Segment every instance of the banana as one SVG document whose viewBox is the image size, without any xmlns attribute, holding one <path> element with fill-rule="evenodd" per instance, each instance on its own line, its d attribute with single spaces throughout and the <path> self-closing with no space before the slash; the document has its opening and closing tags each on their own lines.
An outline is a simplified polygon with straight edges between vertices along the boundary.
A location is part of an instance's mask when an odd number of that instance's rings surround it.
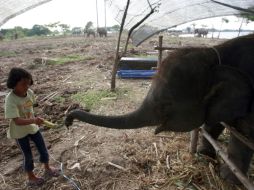
<svg viewBox="0 0 254 190">
<path fill-rule="evenodd" d="M 48 127 L 48 128 L 52 128 L 57 126 L 57 125 L 53 123 L 46 120 L 43 120 L 44 125 Z"/>
</svg>

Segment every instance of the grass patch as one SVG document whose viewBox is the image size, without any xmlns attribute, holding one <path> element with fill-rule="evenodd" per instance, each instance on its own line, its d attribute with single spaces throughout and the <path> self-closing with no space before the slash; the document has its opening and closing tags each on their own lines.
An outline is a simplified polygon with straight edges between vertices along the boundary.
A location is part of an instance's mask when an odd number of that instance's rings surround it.
<svg viewBox="0 0 254 190">
<path fill-rule="evenodd" d="M 12 51 L 1 51 L 0 53 L 0 57 L 15 57 L 16 55 L 16 53 Z"/>
<path fill-rule="evenodd" d="M 60 104 L 63 105 L 65 101 L 65 98 L 61 96 L 56 96 L 54 97 L 54 101 L 55 101 Z"/>
<path fill-rule="evenodd" d="M 48 60 L 48 63 L 51 64 L 63 64 L 73 62 L 78 62 L 80 61 L 91 60 L 95 58 L 90 56 L 86 56 L 75 54 L 71 54 L 73 55 L 65 55 L 65 56 L 52 59 Z"/>
<path fill-rule="evenodd" d="M 84 107 L 88 109 L 91 109 L 97 106 L 98 105 L 103 103 L 103 99 L 107 98 L 111 99 L 112 98 L 113 100 L 123 96 L 125 94 L 127 94 L 127 90 L 126 90 L 120 89 L 122 90 L 116 90 L 115 92 L 111 92 L 110 90 L 89 91 L 85 92 L 79 92 L 76 94 L 71 96 L 71 99 L 75 102 L 79 103 L 80 104 Z"/>
</svg>

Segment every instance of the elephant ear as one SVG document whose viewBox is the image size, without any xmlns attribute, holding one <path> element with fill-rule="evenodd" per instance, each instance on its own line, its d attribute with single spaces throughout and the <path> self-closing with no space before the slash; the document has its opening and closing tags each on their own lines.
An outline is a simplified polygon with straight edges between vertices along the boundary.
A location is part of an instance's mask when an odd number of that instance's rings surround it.
<svg viewBox="0 0 254 190">
<path fill-rule="evenodd" d="M 211 125 L 222 121 L 233 121 L 233 120 L 244 116 L 251 111 L 251 104 L 253 96 L 253 87 L 251 81 L 247 76 L 237 69 L 223 65 L 212 68 L 213 73 L 211 77 L 208 92 L 204 98 L 204 102 L 206 106 L 206 121 L 208 125 L 211 124 Z"/>
</svg>

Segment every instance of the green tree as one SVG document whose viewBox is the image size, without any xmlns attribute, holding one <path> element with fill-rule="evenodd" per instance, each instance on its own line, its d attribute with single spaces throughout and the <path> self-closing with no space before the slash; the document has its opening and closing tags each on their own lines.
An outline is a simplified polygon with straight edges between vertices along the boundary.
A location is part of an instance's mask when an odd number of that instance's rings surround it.
<svg viewBox="0 0 254 190">
<path fill-rule="evenodd" d="M 50 23 L 44 26 L 48 27 L 48 28 L 53 30 L 57 28 L 60 23 L 58 20 L 58 22 Z"/>
<path fill-rule="evenodd" d="M 89 23 L 88 21 L 85 27 L 85 29 L 86 31 L 92 28 L 93 28 L 93 22 L 89 21 Z"/>
<path fill-rule="evenodd" d="M 34 25 L 30 31 L 28 32 L 28 36 L 32 36 L 37 35 L 39 36 L 43 35 L 47 35 L 51 33 L 51 31 L 46 27 L 42 25 Z"/>
<path fill-rule="evenodd" d="M 240 35 L 241 29 L 244 22 L 246 23 L 246 25 L 251 22 L 254 21 L 254 14 L 246 13 L 247 12 L 243 12 L 238 16 L 240 20 L 241 17 L 242 19 L 242 20 L 239 27 L 238 32 L 238 37 Z"/>
<path fill-rule="evenodd" d="M 16 26 L 14 29 L 14 35 L 16 33 L 19 39 L 20 38 L 27 36 L 28 29 L 25 29 L 19 26 Z"/>
<path fill-rule="evenodd" d="M 243 13 L 242 12 L 241 17 L 243 17 L 247 19 L 247 21 L 252 22 L 250 21 L 254 21 L 254 15 L 249 13 Z M 253 10 L 254 10 L 254 9 L 253 8 Z"/>
<path fill-rule="evenodd" d="M 113 29 L 111 30 L 118 31 L 120 30 L 120 25 L 114 25 L 111 27 Z"/>
<path fill-rule="evenodd" d="M 66 24 L 59 24 L 59 26 L 61 29 L 64 35 L 65 35 L 70 32 L 70 26 Z"/>
</svg>

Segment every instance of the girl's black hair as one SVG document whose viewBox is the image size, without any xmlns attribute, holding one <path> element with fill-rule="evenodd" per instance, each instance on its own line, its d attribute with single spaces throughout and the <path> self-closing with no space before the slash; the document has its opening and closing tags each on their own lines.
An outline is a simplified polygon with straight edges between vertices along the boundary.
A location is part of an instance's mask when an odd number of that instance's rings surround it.
<svg viewBox="0 0 254 190">
<path fill-rule="evenodd" d="M 7 87 L 11 89 L 14 89 L 18 82 L 23 79 L 29 79 L 31 80 L 31 84 L 30 85 L 34 84 L 33 83 L 32 75 L 27 71 L 21 68 L 12 68 L 10 72 L 9 71 L 9 75 L 7 81 Z"/>
</svg>

